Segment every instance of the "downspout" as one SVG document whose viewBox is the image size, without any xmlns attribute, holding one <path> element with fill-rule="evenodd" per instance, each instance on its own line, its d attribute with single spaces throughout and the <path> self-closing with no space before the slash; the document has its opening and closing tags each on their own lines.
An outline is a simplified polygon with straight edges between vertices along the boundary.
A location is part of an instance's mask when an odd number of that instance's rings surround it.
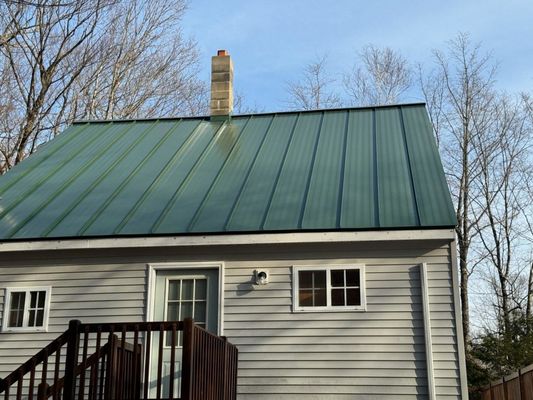
<svg viewBox="0 0 533 400">
<path fill-rule="evenodd" d="M 427 380 L 429 400 L 436 400 L 435 384 L 433 364 L 432 338 L 431 331 L 431 325 L 429 303 L 429 295 L 427 271 L 427 263 L 423 263 L 419 265 L 420 272 L 421 290 L 423 309 L 424 330 L 425 336 L 426 366 L 427 364 Z"/>
</svg>

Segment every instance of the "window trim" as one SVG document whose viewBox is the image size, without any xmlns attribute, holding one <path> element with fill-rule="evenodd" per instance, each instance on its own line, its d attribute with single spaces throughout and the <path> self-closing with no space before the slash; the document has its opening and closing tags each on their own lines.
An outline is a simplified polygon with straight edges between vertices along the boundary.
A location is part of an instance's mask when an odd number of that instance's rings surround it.
<svg viewBox="0 0 533 400">
<path fill-rule="evenodd" d="M 352 312 L 356 311 L 361 312 L 366 311 L 366 290 L 365 265 L 361 264 L 328 264 L 324 265 L 293 265 L 292 270 L 293 292 L 292 300 L 293 308 L 293 312 Z M 360 283 L 361 305 L 357 306 L 331 306 L 331 270 L 346 270 L 348 269 L 356 269 L 360 271 Z M 320 306 L 316 307 L 310 306 L 299 306 L 299 271 L 309 271 L 307 270 L 322 271 L 326 271 L 326 306 Z"/>
<path fill-rule="evenodd" d="M 4 288 L 4 306 L 2 314 L 2 332 L 48 332 L 48 327 L 51 298 L 51 287 L 49 286 L 45 287 L 38 286 L 34 287 L 10 287 Z M 30 292 L 39 292 L 44 290 L 45 294 L 45 298 L 43 318 L 43 326 L 26 326 L 28 322 L 31 297 Z M 22 327 L 9 327 L 8 324 L 11 307 L 11 294 L 14 292 L 26 292 L 24 308 L 23 325 Z"/>
</svg>

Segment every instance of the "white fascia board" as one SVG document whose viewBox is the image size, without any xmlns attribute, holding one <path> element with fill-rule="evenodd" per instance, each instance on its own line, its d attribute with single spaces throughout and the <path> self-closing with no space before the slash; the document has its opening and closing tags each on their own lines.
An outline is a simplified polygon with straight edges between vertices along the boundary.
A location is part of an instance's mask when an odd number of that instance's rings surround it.
<svg viewBox="0 0 533 400">
<path fill-rule="evenodd" d="M 454 240 L 455 234 L 454 229 L 445 229 L 362 231 L 277 233 L 234 234 L 193 235 L 173 236 L 125 237 L 103 238 L 41 240 L 16 241 L 8 241 L 0 242 L 0 252 L 29 251 L 64 250 L 119 248 L 175 247 L 196 246 L 241 245 L 315 243 L 368 242 L 385 241 L 441 240 Z"/>
</svg>

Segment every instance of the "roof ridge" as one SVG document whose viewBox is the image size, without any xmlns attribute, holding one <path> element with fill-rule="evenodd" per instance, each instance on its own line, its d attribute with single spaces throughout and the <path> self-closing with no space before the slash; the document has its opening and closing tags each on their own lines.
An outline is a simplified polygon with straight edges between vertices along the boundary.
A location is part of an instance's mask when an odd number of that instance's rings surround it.
<svg viewBox="0 0 533 400">
<path fill-rule="evenodd" d="M 271 116 L 287 114 L 301 114 L 323 112 L 335 112 L 356 110 L 372 110 L 379 109 L 396 108 L 414 106 L 426 106 L 426 102 L 415 102 L 388 104 L 384 104 L 360 106 L 354 106 L 334 108 L 320 108 L 308 110 L 299 110 L 277 111 L 250 113 L 232 115 L 232 118 L 236 118 L 256 116 Z M 183 120 L 205 120 L 206 122 L 210 122 L 210 115 L 202 115 L 200 116 L 186 116 L 164 117 L 135 118 L 131 119 L 84 120 L 76 120 L 71 124 L 88 124 L 107 123 L 111 122 L 116 123 L 137 122 L 154 121 Z"/>
</svg>

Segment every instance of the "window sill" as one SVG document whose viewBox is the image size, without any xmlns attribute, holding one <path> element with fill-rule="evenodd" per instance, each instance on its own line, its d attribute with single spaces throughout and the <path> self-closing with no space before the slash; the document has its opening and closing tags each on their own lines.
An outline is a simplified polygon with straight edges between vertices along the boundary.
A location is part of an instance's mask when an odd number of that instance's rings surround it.
<svg viewBox="0 0 533 400">
<path fill-rule="evenodd" d="M 47 327 L 14 327 L 10 328 L 6 328 L 2 329 L 1 333 L 44 333 L 48 332 L 48 331 Z"/>
<path fill-rule="evenodd" d="M 327 313 L 336 312 L 367 312 L 366 306 L 331 306 L 329 307 L 294 307 L 293 310 L 294 313 L 304 313 L 329 312 Z"/>
</svg>

